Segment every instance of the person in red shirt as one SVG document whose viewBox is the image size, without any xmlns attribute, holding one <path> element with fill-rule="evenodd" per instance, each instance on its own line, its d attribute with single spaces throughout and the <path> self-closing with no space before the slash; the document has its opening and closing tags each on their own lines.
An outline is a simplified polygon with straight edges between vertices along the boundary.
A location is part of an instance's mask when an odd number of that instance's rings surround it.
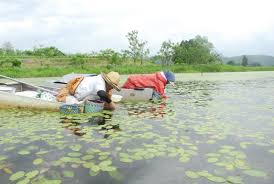
<svg viewBox="0 0 274 184">
<path fill-rule="evenodd" d="M 165 86 L 168 84 L 173 84 L 175 81 L 175 76 L 173 72 L 169 71 L 161 71 L 163 72 L 159 72 L 152 74 L 147 74 L 133 75 L 128 77 L 127 81 L 123 84 L 122 88 L 130 89 L 145 88 L 151 88 L 161 96 L 161 97 L 166 98 L 165 91 Z"/>
</svg>

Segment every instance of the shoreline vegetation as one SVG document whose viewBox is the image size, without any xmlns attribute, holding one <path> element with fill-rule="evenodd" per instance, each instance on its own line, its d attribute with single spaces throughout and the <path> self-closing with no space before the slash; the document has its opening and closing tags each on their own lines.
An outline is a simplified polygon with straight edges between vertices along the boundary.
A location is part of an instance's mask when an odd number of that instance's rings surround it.
<svg viewBox="0 0 274 184">
<path fill-rule="evenodd" d="M 159 51 L 154 55 L 149 55 L 148 42 L 140 39 L 137 30 L 133 30 L 126 35 L 129 44 L 126 50 L 117 51 L 113 49 L 104 49 L 97 52 L 93 51 L 86 53 L 77 53 L 73 54 L 65 53 L 53 46 L 45 46 L 41 45 L 30 50 L 18 50 L 9 42 L 5 42 L 0 48 L 0 74 L 18 78 L 22 77 L 26 78 L 41 77 L 59 77 L 69 73 L 90 73 L 97 74 L 101 72 L 116 71 L 122 74 L 133 74 L 152 73 L 163 70 L 170 70 L 176 73 L 195 73 L 218 72 L 233 72 L 256 71 L 274 71 L 274 66 L 264 66 L 260 59 L 253 61 L 249 61 L 248 57 L 243 54 L 241 61 L 232 60 L 225 62 L 222 54 L 216 52 L 213 44 L 206 37 L 198 35 L 191 39 L 178 42 L 173 42 L 169 40 L 163 41 Z M 267 65 L 273 65 L 271 63 Z"/>
<path fill-rule="evenodd" d="M 80 67 L 72 66 L 68 64 L 62 62 L 57 65 L 54 65 L 54 61 L 51 65 L 47 64 L 44 66 L 37 66 L 37 63 L 31 62 L 24 62 L 21 67 L 8 67 L 0 68 L 0 74 L 16 78 L 22 78 L 45 77 L 59 77 L 69 73 L 91 73 L 98 74 L 101 72 L 115 71 L 121 74 L 136 74 L 151 73 L 163 70 L 170 70 L 176 73 L 198 73 L 221 72 L 237 72 L 260 71 L 274 71 L 274 67 L 268 66 L 259 66 L 255 67 L 241 66 L 235 66 L 223 64 L 201 64 L 199 65 L 177 64 L 169 66 L 163 66 L 151 63 L 147 63 L 142 65 L 138 64 L 109 65 L 96 64 L 88 63 L 84 67 Z"/>
</svg>

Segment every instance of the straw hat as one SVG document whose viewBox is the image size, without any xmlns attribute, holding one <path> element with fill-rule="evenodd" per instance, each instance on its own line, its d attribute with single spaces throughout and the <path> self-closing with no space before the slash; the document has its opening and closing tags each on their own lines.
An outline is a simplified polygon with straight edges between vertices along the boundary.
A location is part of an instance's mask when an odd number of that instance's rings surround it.
<svg viewBox="0 0 274 184">
<path fill-rule="evenodd" d="M 120 91 L 121 90 L 119 86 L 118 85 L 120 80 L 120 76 L 118 72 L 112 72 L 114 71 L 110 72 L 107 74 L 106 74 L 102 72 L 101 75 L 106 82 L 107 83 L 111 86 L 118 91 Z"/>
</svg>

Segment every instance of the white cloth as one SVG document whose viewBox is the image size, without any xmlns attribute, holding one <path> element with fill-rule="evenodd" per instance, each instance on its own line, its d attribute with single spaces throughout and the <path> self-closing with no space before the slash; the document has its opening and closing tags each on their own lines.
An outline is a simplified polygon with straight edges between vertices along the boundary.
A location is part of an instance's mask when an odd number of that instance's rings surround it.
<svg viewBox="0 0 274 184">
<path fill-rule="evenodd" d="M 35 91 L 23 91 L 21 92 L 16 92 L 15 95 L 22 96 L 26 97 L 35 98 L 37 97 L 39 93 Z"/>
<path fill-rule="evenodd" d="M 74 96 L 80 101 L 89 96 L 97 96 L 97 92 L 101 90 L 107 91 L 106 90 L 106 85 L 104 80 L 101 75 L 97 75 L 97 76 L 88 77 L 84 77 L 84 78 L 82 81 L 78 86 L 75 92 L 75 94 Z"/>
<path fill-rule="evenodd" d="M 167 80 L 165 75 L 164 72 L 161 72 L 161 75 Z"/>
</svg>

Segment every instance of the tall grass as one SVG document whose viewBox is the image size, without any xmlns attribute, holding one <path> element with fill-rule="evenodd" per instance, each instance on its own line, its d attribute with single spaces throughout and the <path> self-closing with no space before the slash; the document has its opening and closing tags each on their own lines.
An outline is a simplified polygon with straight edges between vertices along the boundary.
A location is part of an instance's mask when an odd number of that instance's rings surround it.
<svg viewBox="0 0 274 184">
<path fill-rule="evenodd" d="M 173 65 L 168 67 L 164 67 L 164 68 L 159 65 L 152 64 L 140 65 L 136 65 L 130 64 L 132 65 L 125 65 L 109 66 L 111 65 L 103 66 L 89 66 L 82 69 L 81 68 L 68 65 L 61 67 L 62 66 L 55 67 L 51 66 L 35 68 L 25 68 L 27 67 L 19 68 L 0 68 L 0 74 L 5 75 L 12 77 L 55 77 L 62 76 L 66 74 L 74 72 L 75 73 L 91 73 L 98 74 L 101 72 L 116 71 L 122 74 L 132 74 L 151 73 L 159 71 L 168 69 L 176 73 L 184 73 L 207 72 L 231 72 L 254 71 L 274 71 L 274 67 L 250 67 L 236 66 L 216 64 L 212 65 Z"/>
</svg>

